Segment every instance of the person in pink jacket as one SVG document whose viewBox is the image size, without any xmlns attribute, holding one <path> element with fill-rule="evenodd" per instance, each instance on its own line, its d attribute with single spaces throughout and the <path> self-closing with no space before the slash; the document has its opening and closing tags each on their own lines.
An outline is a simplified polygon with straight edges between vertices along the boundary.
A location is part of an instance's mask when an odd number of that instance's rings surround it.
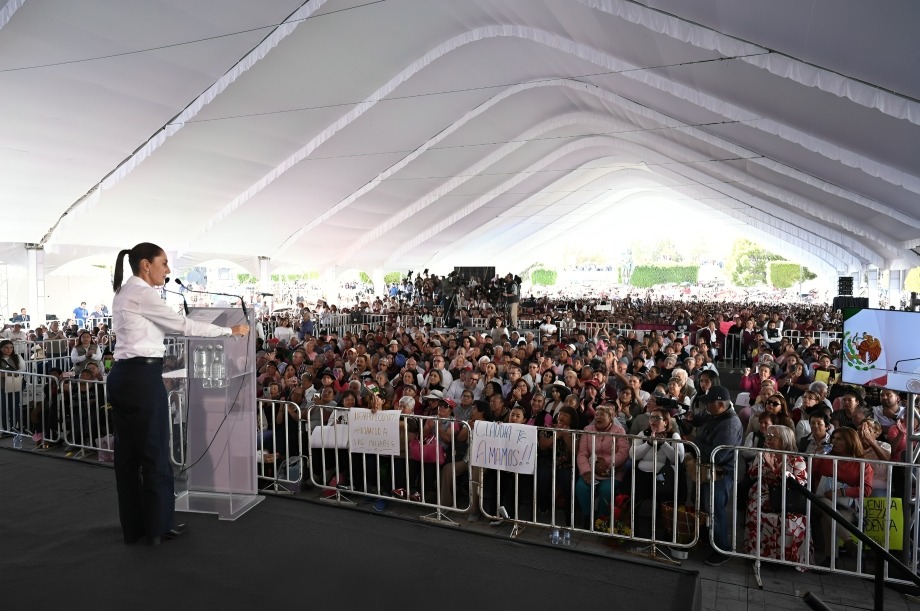
<svg viewBox="0 0 920 611">
<path fill-rule="evenodd" d="M 591 518 L 592 499 L 594 503 L 594 515 L 611 515 L 611 499 L 622 486 L 624 471 L 624 466 L 629 456 L 630 442 L 628 438 L 602 434 L 580 434 L 576 461 L 579 476 L 576 481 L 575 494 L 585 527 Z M 594 422 L 583 429 L 585 433 L 610 433 L 620 435 L 626 434 L 624 428 L 616 422 L 612 408 L 607 405 L 602 405 L 597 408 Z"/>
</svg>

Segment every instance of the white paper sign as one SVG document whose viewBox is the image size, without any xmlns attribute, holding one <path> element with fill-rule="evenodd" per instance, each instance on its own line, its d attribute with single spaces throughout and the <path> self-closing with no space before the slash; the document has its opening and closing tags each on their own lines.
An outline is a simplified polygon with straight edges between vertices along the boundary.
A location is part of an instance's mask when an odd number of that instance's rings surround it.
<svg viewBox="0 0 920 611">
<path fill-rule="evenodd" d="M 348 413 L 348 424 L 350 448 L 350 452 L 386 455 L 399 455 L 399 420 L 400 410 L 380 410 L 375 413 L 368 409 L 360 408 L 351 408 Z"/>
<path fill-rule="evenodd" d="M 480 467 L 508 471 L 523 474 L 531 474 L 535 472 L 537 442 L 537 428 L 529 425 L 476 421 L 473 433 L 473 442 L 471 454 L 471 465 Z"/>
</svg>

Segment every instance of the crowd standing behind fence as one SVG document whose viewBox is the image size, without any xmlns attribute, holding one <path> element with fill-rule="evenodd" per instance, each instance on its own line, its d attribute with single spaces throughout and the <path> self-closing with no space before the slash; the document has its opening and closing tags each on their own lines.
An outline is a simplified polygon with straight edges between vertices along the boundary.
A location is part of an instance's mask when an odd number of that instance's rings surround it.
<svg viewBox="0 0 920 611">
<path fill-rule="evenodd" d="M 824 306 L 673 301 L 636 297 L 604 304 L 521 299 L 517 327 L 496 325 L 494 308 L 468 303 L 447 316 L 434 302 L 424 305 L 383 299 L 344 313 L 327 304 L 263 318 L 257 357 L 261 419 L 255 424 L 260 481 L 277 491 L 314 486 L 335 503 L 369 496 L 381 510 L 391 501 L 428 507 L 438 521 L 464 513 L 467 519 L 548 527 L 658 544 L 676 551 L 713 538 L 717 554 L 788 562 L 806 570 L 821 569 L 813 537 L 824 537 L 824 524 L 812 508 L 794 512 L 786 495 L 772 496 L 770 482 L 791 474 L 815 489 L 825 485 L 835 507 L 846 496 L 852 519 L 865 521 L 877 473 L 888 473 L 886 499 L 898 499 L 910 550 L 917 548 L 913 502 L 900 483 L 916 469 L 903 455 L 905 397 L 867 393 L 884 430 L 871 434 L 878 445 L 891 441 L 889 459 L 875 453 L 872 470 L 863 470 L 855 482 L 844 460 L 866 461 L 857 455 L 821 457 L 827 446 L 805 430 L 803 461 L 766 458 L 791 452 L 770 442 L 748 446 L 697 437 L 706 424 L 687 417 L 704 413 L 720 371 L 752 369 L 750 390 L 732 397 L 731 406 L 750 408 L 749 434 L 778 435 L 766 404 L 777 394 L 786 401 L 793 424 L 829 422 L 845 386 L 834 373 L 839 371 L 839 317 Z M 65 384 L 77 335 L 12 341 L 13 352 L 24 355 L 20 401 L 29 417 L 5 416 L 0 431 L 41 433 L 42 442 L 71 444 L 89 452 L 102 450 L 109 430 L 102 370 Z M 387 442 L 365 432 L 365 442 L 388 447 L 390 454 L 352 445 L 355 424 L 378 418 L 396 435 Z M 172 456 L 181 465 L 184 408 L 174 388 Z M 833 532 L 819 541 L 834 570 L 862 570 L 862 564 L 831 555 Z M 521 433 L 520 447 L 488 445 L 484 424 L 500 442 L 509 430 Z M 666 417 L 670 436 L 654 442 L 654 452 L 639 452 Z M 722 481 L 725 520 L 711 510 L 715 485 Z M 513 471 L 514 465 L 488 463 L 484 455 L 533 464 L 533 470 Z M 92 341 L 114 343 L 117 335 L 97 330 Z M 184 366 L 184 355 L 171 346 L 171 366 Z M 618 424 L 598 431 L 597 413 Z M 715 524 L 709 537 L 700 537 L 700 525 Z M 715 458 L 722 470 L 703 468 Z M 9 406 L 17 393 L 3 392 Z M 811 396 L 824 385 L 819 402 Z M 614 458 L 623 446 L 626 460 Z M 878 531 L 886 546 L 892 537 Z"/>
</svg>

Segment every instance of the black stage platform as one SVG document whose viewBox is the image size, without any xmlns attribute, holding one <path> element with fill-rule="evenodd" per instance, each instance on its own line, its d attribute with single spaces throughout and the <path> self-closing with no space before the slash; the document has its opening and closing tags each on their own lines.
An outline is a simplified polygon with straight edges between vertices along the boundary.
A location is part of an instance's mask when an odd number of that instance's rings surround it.
<svg viewBox="0 0 920 611">
<path fill-rule="evenodd" d="M 123 545 L 117 518 L 113 471 L 108 467 L 0 448 L 0 597 L 3 609 L 243 609 L 312 608 L 431 609 L 476 609 L 653 608 L 657 610 L 692 611 L 703 607 L 699 572 L 600 556 L 453 529 L 364 511 L 271 496 L 236 522 L 222 522 L 210 515 L 176 514 L 192 528 L 185 538 L 155 547 Z"/>
</svg>

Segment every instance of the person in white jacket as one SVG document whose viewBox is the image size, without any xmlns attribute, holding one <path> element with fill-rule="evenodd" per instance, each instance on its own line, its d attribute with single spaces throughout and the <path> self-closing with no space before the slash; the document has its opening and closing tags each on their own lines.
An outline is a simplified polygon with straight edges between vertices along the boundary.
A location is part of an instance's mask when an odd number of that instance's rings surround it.
<svg viewBox="0 0 920 611">
<path fill-rule="evenodd" d="M 679 465 L 683 462 L 685 454 L 684 444 L 679 441 L 681 438 L 672 421 L 668 409 L 656 408 L 649 412 L 648 428 L 638 433 L 639 438 L 633 440 L 631 452 L 636 501 L 652 498 L 655 485 L 658 481 L 673 482 L 677 475 Z M 665 497 L 658 497 L 658 502 L 672 501 L 673 488 L 665 485 L 664 490 L 660 489 L 658 494 Z"/>
</svg>

